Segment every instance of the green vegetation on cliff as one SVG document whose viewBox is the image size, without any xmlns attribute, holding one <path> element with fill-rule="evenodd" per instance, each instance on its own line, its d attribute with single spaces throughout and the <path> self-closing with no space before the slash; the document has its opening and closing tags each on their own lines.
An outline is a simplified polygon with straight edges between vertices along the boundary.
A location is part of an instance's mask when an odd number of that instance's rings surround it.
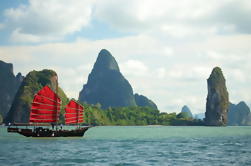
<svg viewBox="0 0 251 166">
<path fill-rule="evenodd" d="M 137 94 L 134 94 L 136 104 L 138 105 L 136 106 L 147 107 L 151 107 L 155 109 L 158 109 L 156 104 L 151 100 L 146 97 L 147 96 L 140 95 L 136 93 Z"/>
<path fill-rule="evenodd" d="M 14 101 L 7 116 L 5 120 L 5 122 L 16 122 L 27 123 L 29 119 L 29 114 L 30 108 L 34 95 L 43 87 L 47 85 L 53 90 L 56 91 L 57 81 L 57 75 L 55 71 L 44 69 L 46 70 L 38 71 L 30 71 L 24 79 L 14 99 Z M 62 105 L 66 105 L 68 101 L 68 100 L 64 92 L 63 92 L 61 88 L 58 88 L 58 94 L 60 97 L 62 101 Z M 63 113 L 63 107 L 61 112 L 62 113 Z M 61 118 L 62 120 L 62 115 L 61 116 L 60 120 Z"/>
<path fill-rule="evenodd" d="M 130 106 L 128 107 L 117 107 L 111 108 L 110 106 L 107 110 L 102 110 L 100 104 L 92 105 L 84 104 L 85 110 L 85 116 L 84 114 L 85 123 L 89 125 L 204 125 L 203 121 L 176 115 L 176 113 L 161 113 L 156 109 L 149 107 Z"/>
<path fill-rule="evenodd" d="M 102 105 L 98 103 L 94 105 L 84 104 L 85 111 L 84 115 L 85 123 L 89 125 L 200 125 L 203 123 L 201 121 L 197 121 L 182 114 L 181 115 L 174 113 L 160 113 L 158 109 L 151 106 L 145 107 L 138 106 L 116 107 L 110 107 L 103 109 Z M 57 75 L 55 71 L 49 70 L 43 70 L 41 71 L 30 71 L 24 79 L 15 97 L 14 101 L 8 114 L 5 120 L 6 123 L 11 122 L 16 122 L 27 123 L 29 120 L 29 116 L 30 108 L 34 95 L 42 88 L 47 85 L 53 90 L 56 91 L 57 87 Z M 58 94 L 62 101 L 62 106 L 66 105 L 69 100 L 63 91 L 59 86 L 58 88 Z M 60 119 L 59 123 L 64 123 L 64 107 L 61 107 Z"/>
</svg>

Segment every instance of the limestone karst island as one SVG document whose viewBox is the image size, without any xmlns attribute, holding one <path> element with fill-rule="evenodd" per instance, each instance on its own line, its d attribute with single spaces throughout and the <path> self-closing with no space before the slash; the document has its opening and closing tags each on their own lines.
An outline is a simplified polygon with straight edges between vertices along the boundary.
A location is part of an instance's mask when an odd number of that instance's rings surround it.
<svg viewBox="0 0 251 166">
<path fill-rule="evenodd" d="M 103 48 L 99 53 L 91 71 L 88 77 L 87 83 L 83 85 L 83 89 L 79 89 L 79 93 L 78 102 L 82 104 L 85 109 L 84 114 L 85 120 L 84 124 L 97 126 L 98 125 L 158 125 L 193 126 L 200 125 L 215 126 L 238 125 L 251 125 L 251 116 L 249 107 L 242 101 L 237 105 L 230 103 L 225 79 L 222 71 L 220 67 L 215 67 L 207 80 L 207 99 L 200 99 L 205 101 L 205 116 L 201 115 L 194 115 L 186 104 L 179 113 L 167 113 L 163 110 L 159 110 L 156 104 L 152 100 L 145 96 L 137 93 L 133 91 L 133 87 L 121 72 L 118 64 L 110 52 Z M 66 105 L 70 100 L 60 86 L 57 88 L 57 80 L 53 79 L 58 74 L 52 69 L 46 69 L 39 71 L 32 70 L 24 77 L 20 72 L 15 76 L 13 72 L 13 65 L 2 61 L 0 62 L 1 80 L 0 84 L 1 98 L 0 107 L 1 119 L 1 123 L 28 123 L 30 115 L 30 107 L 34 96 L 43 86 L 48 86 L 54 91 L 58 90 L 58 95 L 62 101 L 62 105 Z M 59 123 L 65 123 L 64 115 L 65 111 L 62 106 L 59 118 Z"/>
<path fill-rule="evenodd" d="M 251 76 L 251 0 L 92 0 L 0 0 L 0 166 L 251 166 Z"/>
</svg>

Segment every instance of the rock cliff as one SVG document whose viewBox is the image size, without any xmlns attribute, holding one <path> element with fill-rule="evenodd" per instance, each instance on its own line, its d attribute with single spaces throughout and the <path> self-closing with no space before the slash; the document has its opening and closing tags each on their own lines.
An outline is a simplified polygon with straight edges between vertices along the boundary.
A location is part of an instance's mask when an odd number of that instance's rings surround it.
<svg viewBox="0 0 251 166">
<path fill-rule="evenodd" d="M 99 103 L 102 109 L 105 109 L 109 107 L 113 107 L 134 106 L 148 106 L 157 109 L 156 104 L 145 96 L 136 94 L 134 95 L 132 87 L 120 71 L 118 64 L 114 58 L 108 50 L 102 49 L 100 52 L 92 70 L 88 77 L 87 85 L 85 84 L 79 94 L 79 100 L 86 103 L 91 104 L 95 104 Z"/>
<path fill-rule="evenodd" d="M 0 101 L 0 113 L 3 119 L 5 117 L 9 110 L 13 101 L 15 95 L 23 79 L 23 77 L 20 72 L 15 76 L 13 72 L 13 65 L 10 63 L 6 63 L 2 61 L 0 61 Z"/>
<path fill-rule="evenodd" d="M 57 78 L 57 73 L 51 70 L 43 70 L 41 71 L 32 71 L 27 74 L 19 88 L 16 94 L 12 105 L 5 119 L 5 123 L 11 122 L 22 123 L 27 123 L 29 120 L 30 107 L 34 96 L 43 86 L 47 85 L 52 88 L 51 89 L 55 91 L 56 90 Z M 64 92 L 59 88 L 58 94 L 60 97 L 62 101 L 63 105 L 65 105 L 66 104 L 68 100 Z"/>
<path fill-rule="evenodd" d="M 132 106 L 136 106 L 135 97 L 134 99 L 133 90 L 130 84 L 124 77 L 121 73 L 118 65 L 115 59 L 108 50 L 102 49 L 100 52 L 92 70 L 88 77 L 88 82 L 83 87 L 79 95 L 79 100 L 86 103 L 91 104 L 95 104 L 99 103 L 103 109 L 110 107 Z"/>
<path fill-rule="evenodd" d="M 142 95 L 140 95 L 136 93 L 134 96 L 135 96 L 135 99 L 137 106 L 148 107 L 155 108 L 153 109 L 158 109 L 157 106 L 153 101 Z"/>
<path fill-rule="evenodd" d="M 188 106 L 184 105 L 182 108 L 181 112 L 183 112 L 187 113 L 187 114 L 189 118 L 193 118 L 193 115 Z"/>
<path fill-rule="evenodd" d="M 226 86 L 226 82 L 221 69 L 219 67 L 215 67 L 212 72 L 210 76 L 207 80 L 208 91 L 206 107 L 205 120 L 206 125 L 213 126 L 222 126 L 227 124 L 227 115 L 228 111 L 229 99 L 227 90 Z"/>
<path fill-rule="evenodd" d="M 240 126 L 251 125 L 251 116 L 250 109 L 246 103 L 242 101 L 236 105 L 231 103 L 229 104 L 228 121 L 227 125 L 233 126 L 240 125 Z"/>
</svg>

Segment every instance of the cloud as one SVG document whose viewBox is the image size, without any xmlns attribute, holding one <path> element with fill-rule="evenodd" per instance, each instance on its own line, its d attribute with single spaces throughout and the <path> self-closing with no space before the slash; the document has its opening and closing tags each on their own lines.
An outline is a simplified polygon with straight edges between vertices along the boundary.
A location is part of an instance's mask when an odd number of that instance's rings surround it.
<svg viewBox="0 0 251 166">
<path fill-rule="evenodd" d="M 78 93 L 86 81 L 99 52 L 103 48 L 108 49 L 116 59 L 124 76 L 131 84 L 135 92 L 145 95 L 156 102 L 161 111 L 172 112 L 179 112 L 182 106 L 186 104 L 192 109 L 193 113 L 197 113 L 205 111 L 207 88 L 206 80 L 209 76 L 213 67 L 218 66 L 222 68 L 226 81 L 231 101 L 237 103 L 242 100 L 251 103 L 251 97 L 250 76 L 251 66 L 249 62 L 251 58 L 250 9 L 250 1 L 218 0 L 207 1 L 193 0 L 168 1 L 164 0 L 128 0 L 76 1 L 72 2 L 66 1 L 40 1 L 34 0 L 27 4 L 5 10 L 5 16 L 4 29 L 8 28 L 11 32 L 10 41 L 27 44 L 16 46 L 0 46 L 0 59 L 14 63 L 14 70 L 25 74 L 34 69 L 52 68 L 58 72 L 60 83 L 68 96 L 78 98 Z M 104 24 L 116 32 L 130 32 L 126 36 L 99 40 L 90 40 L 77 35 L 77 40 L 61 42 L 67 36 L 83 30 L 91 24 L 93 20 L 100 22 L 98 29 L 102 29 Z M 27 45 L 30 43 L 39 43 L 35 45 Z"/>
<path fill-rule="evenodd" d="M 29 3 L 26 5 L 21 4 L 16 8 L 11 8 L 5 10 L 4 14 L 6 18 L 6 23 L 5 23 L 8 27 L 13 29 L 12 40 L 20 42 L 23 40 L 25 42 L 38 42 L 42 40 L 46 41 L 50 41 L 51 38 L 59 38 L 72 33 L 79 31 L 84 27 L 88 26 L 91 18 L 92 7 L 91 5 L 93 1 L 89 1 L 85 0 L 81 1 L 55 0 L 42 1 L 38 0 L 29 0 Z"/>
<path fill-rule="evenodd" d="M 120 64 L 121 70 L 123 73 L 132 75 L 139 76 L 139 77 L 147 74 L 148 70 L 148 68 L 143 62 L 136 60 L 130 60 L 132 59 L 129 60 L 124 63 Z"/>
<path fill-rule="evenodd" d="M 112 27 L 114 31 L 125 32 L 131 32 L 137 35 L 144 34 L 148 34 L 164 38 L 171 38 L 179 40 L 195 40 L 202 39 L 210 35 L 227 35 L 239 33 L 242 34 L 250 34 L 251 30 L 251 7 L 249 0 L 235 1 L 237 0 L 223 0 L 219 2 L 218 0 L 212 0 L 209 2 L 194 0 L 182 0 L 176 1 L 158 0 L 157 2 L 154 0 L 105 0 L 101 1 L 91 0 L 78 0 L 74 1 L 62 0 L 50 0 L 46 1 L 34 0 L 29 0 L 27 4 L 22 4 L 15 8 L 6 9 L 4 13 L 5 19 L 3 25 L 12 30 L 11 37 L 11 42 L 37 42 L 61 40 L 67 36 L 84 30 L 95 21 L 99 21 L 109 27 Z M 98 29 L 102 29 L 102 25 L 98 25 Z"/>
<path fill-rule="evenodd" d="M 119 64 L 122 73 L 131 84 L 135 93 L 140 93 L 150 98 L 157 104 L 161 111 L 172 112 L 178 112 L 183 105 L 188 104 L 194 113 L 205 111 L 207 88 L 206 80 L 209 76 L 213 67 L 220 66 L 227 81 L 227 86 L 230 96 L 230 100 L 236 103 L 242 100 L 251 103 L 251 95 L 247 92 L 251 92 L 249 72 L 251 70 L 251 66 L 248 60 L 251 59 L 251 50 L 249 45 L 251 37 L 246 35 L 225 36 L 211 37 L 199 42 L 189 42 L 176 45 L 168 44 L 164 40 L 145 35 L 134 36 L 93 41 L 82 39 L 72 43 L 53 43 L 30 46 L 5 46 L 0 47 L 0 59 L 14 63 L 14 68 L 16 72 L 20 71 L 25 74 L 34 69 L 39 70 L 46 68 L 55 69 L 58 73 L 61 85 L 66 92 L 68 96 L 78 98 L 78 94 L 84 83 L 86 83 L 88 76 L 100 50 L 104 48 L 108 49 L 116 59 Z M 172 56 L 166 56 L 163 52 L 166 48 L 170 48 L 174 50 Z"/>
<path fill-rule="evenodd" d="M 128 31 L 138 33 L 153 33 L 160 32 L 163 36 L 163 33 L 170 37 L 170 36 L 177 37 L 184 37 L 191 36 L 195 37 L 200 35 L 204 36 L 210 34 L 223 34 L 239 33 L 250 34 L 251 11 L 250 2 L 247 0 L 240 1 L 228 0 L 216 1 L 218 0 L 213 0 L 209 2 L 194 0 L 186 0 L 172 1 L 160 0 L 156 1 L 152 0 L 132 0 L 128 1 L 118 0 L 105 0 L 95 4 L 94 17 L 106 23 L 116 29 L 122 31 Z"/>
<path fill-rule="evenodd" d="M 11 34 L 10 37 L 10 41 L 16 43 L 36 43 L 41 42 L 45 40 L 47 41 L 51 41 L 56 40 L 56 38 L 43 36 L 28 34 L 22 33 L 20 28 L 15 29 Z"/>
<path fill-rule="evenodd" d="M 251 32 L 251 23 L 250 25 L 251 19 L 251 5 L 250 1 L 246 0 L 242 1 L 230 1 L 225 3 L 213 16 L 213 19 L 218 22 L 217 23 L 229 26 L 230 28 L 231 29 L 236 31 L 237 32 L 245 34 L 250 34 Z"/>
<path fill-rule="evenodd" d="M 163 79 L 166 77 L 166 69 L 163 67 L 158 68 L 156 70 L 156 74 L 158 78 Z"/>
<path fill-rule="evenodd" d="M 59 65 L 55 66 L 52 65 L 47 67 L 56 71 L 59 77 L 59 81 L 61 88 L 62 86 L 65 93 L 66 93 L 68 97 L 78 99 L 78 97 L 79 93 L 83 86 L 87 81 L 87 77 L 89 73 L 91 70 L 90 65 L 86 64 L 85 65 L 73 66 L 67 67 L 63 67 Z"/>
</svg>

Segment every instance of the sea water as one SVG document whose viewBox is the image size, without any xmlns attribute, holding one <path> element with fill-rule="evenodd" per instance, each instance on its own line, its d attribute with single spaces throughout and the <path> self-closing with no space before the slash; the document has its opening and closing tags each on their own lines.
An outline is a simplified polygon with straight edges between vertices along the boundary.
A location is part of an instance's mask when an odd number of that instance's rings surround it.
<svg viewBox="0 0 251 166">
<path fill-rule="evenodd" d="M 78 138 L 29 138 L 13 133 L 7 133 L 5 127 L 0 127 L 0 166 L 37 166 L 41 165 L 66 166 L 79 166 L 83 165 L 100 166 L 112 165 L 139 166 L 151 165 L 162 166 L 214 166 L 228 166 L 230 165 L 251 166 L 251 127 L 180 127 L 158 126 L 132 126 L 128 127 L 118 126 L 106 126 L 102 127 L 94 127 L 89 129 L 86 133 L 84 137 Z"/>
</svg>

